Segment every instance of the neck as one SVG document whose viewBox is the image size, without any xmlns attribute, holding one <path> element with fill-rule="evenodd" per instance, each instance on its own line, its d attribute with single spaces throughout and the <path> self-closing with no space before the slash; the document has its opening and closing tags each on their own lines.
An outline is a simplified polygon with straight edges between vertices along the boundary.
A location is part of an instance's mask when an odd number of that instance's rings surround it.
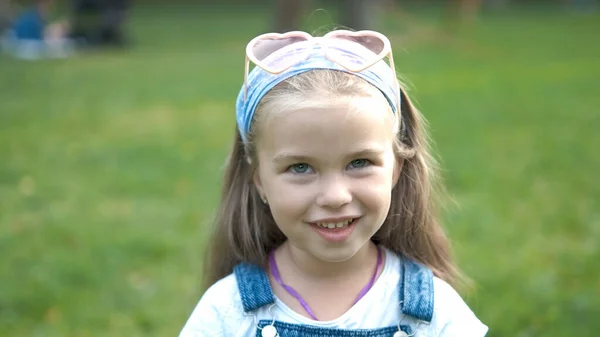
<svg viewBox="0 0 600 337">
<path fill-rule="evenodd" d="M 323 261 L 312 255 L 294 246 L 287 241 L 282 245 L 281 253 L 283 260 L 288 262 L 290 269 L 294 269 L 294 274 L 301 275 L 307 279 L 321 282 L 329 280 L 345 279 L 357 274 L 363 274 L 368 270 L 369 275 L 372 271 L 377 260 L 377 248 L 375 244 L 370 241 L 362 247 L 356 254 L 346 261 L 334 262 Z"/>
</svg>

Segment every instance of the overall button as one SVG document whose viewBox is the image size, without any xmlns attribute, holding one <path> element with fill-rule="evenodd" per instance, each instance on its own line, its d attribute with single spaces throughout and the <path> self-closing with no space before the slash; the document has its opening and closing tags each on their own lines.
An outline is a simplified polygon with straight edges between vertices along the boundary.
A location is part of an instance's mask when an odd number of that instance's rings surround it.
<svg viewBox="0 0 600 337">
<path fill-rule="evenodd" d="M 276 329 L 273 325 L 269 325 L 267 326 L 266 326 L 262 329 L 261 334 L 262 337 L 276 337 L 278 334 Z"/>
</svg>

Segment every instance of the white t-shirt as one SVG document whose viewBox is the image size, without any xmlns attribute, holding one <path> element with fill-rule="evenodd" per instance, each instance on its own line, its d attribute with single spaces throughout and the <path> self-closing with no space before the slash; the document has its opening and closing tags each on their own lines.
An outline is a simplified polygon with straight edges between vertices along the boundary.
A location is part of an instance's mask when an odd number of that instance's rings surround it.
<svg viewBox="0 0 600 337">
<path fill-rule="evenodd" d="M 222 279 L 209 288 L 200 300 L 181 332 L 179 337 L 214 336 L 232 336 L 241 337 L 256 336 L 257 322 L 261 320 L 275 320 L 293 324 L 302 324 L 325 328 L 350 329 L 375 329 L 397 325 L 401 316 L 398 283 L 400 279 L 401 268 L 400 257 L 385 248 L 385 264 L 380 276 L 364 297 L 339 318 L 329 321 L 314 321 L 295 312 L 275 296 L 275 306 L 270 305 L 259 308 L 251 315 L 245 313 L 238 288 L 236 277 L 232 274 Z M 434 277 L 434 312 L 431 322 L 418 325 L 418 320 L 406 315 L 402 320 L 401 325 L 409 325 L 416 330 L 415 337 L 484 337 L 488 330 L 487 326 L 481 323 L 455 290 L 441 279 Z"/>
</svg>

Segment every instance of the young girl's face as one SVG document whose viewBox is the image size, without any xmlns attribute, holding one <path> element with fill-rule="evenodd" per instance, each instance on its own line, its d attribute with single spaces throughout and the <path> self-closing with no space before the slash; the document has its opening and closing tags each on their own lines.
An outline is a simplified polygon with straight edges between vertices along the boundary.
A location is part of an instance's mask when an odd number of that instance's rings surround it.
<svg viewBox="0 0 600 337">
<path fill-rule="evenodd" d="M 254 177 L 255 183 L 260 192 L 267 200 L 275 221 L 295 249 L 299 249 L 322 261 L 339 262 L 348 260 L 366 245 L 385 220 L 390 206 L 391 192 L 399 173 L 399 166 L 393 153 L 393 116 L 385 99 L 381 96 L 356 99 L 348 106 L 327 107 L 274 113 L 259 126 L 257 144 L 258 168 Z"/>
</svg>

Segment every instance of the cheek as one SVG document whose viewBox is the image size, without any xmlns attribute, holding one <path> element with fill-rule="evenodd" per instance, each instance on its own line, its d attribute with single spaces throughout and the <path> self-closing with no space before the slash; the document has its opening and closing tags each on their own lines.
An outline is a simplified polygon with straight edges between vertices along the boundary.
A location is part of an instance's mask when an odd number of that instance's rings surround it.
<svg viewBox="0 0 600 337">
<path fill-rule="evenodd" d="M 384 184 L 376 185 L 374 184 L 361 186 L 360 191 L 358 192 L 361 197 L 363 203 L 368 207 L 372 209 L 384 207 L 389 207 L 391 196 L 391 184 L 386 183 Z"/>
<path fill-rule="evenodd" d="M 310 188 L 302 187 L 276 180 L 272 180 L 268 186 L 266 191 L 269 197 L 269 205 L 274 218 L 277 220 L 285 220 L 285 219 L 301 217 L 312 200 L 312 194 Z"/>
<path fill-rule="evenodd" d="M 285 228 L 295 227 L 294 225 L 304 220 L 304 216 L 306 208 L 301 206 L 301 202 L 297 202 L 291 197 L 284 200 L 280 198 L 269 203 L 270 210 L 274 220 L 278 227 L 285 232 Z"/>
<path fill-rule="evenodd" d="M 358 185 L 358 192 L 362 197 L 364 203 L 370 208 L 389 208 L 393 184 L 393 175 L 391 171 L 390 172 L 386 171 L 374 176 L 368 182 L 364 182 Z"/>
</svg>

